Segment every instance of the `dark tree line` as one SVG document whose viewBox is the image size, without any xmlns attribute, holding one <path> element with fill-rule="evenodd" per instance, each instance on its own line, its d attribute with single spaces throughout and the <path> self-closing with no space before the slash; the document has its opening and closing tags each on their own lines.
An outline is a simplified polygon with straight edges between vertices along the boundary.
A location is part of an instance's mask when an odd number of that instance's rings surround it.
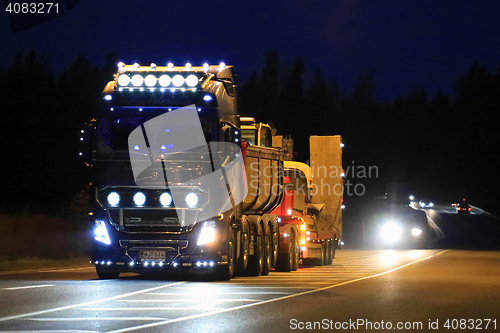
<svg viewBox="0 0 500 333">
<path fill-rule="evenodd" d="M 378 179 L 362 180 L 367 186 L 367 190 L 382 191 L 385 183 L 389 181 L 411 182 L 417 194 L 434 196 L 438 199 L 459 200 L 463 195 L 478 204 L 497 206 L 500 163 L 497 157 L 500 143 L 500 73 L 491 73 L 481 65 L 475 63 L 455 81 L 455 96 L 438 93 L 431 96 L 422 88 L 388 102 L 376 101 L 376 79 L 370 67 L 361 73 L 351 91 L 342 91 L 337 83 L 318 69 L 311 69 L 300 59 L 284 65 L 275 51 L 266 54 L 264 68 L 251 74 L 240 86 L 240 113 L 274 125 L 280 134 L 290 134 L 294 139 L 298 160 L 306 161 L 308 157 L 308 136 L 342 134 L 345 144 L 343 165 L 369 166 L 376 165 L 380 170 Z M 0 212 L 19 211 L 38 211 L 49 208 L 56 210 L 67 206 L 88 181 L 85 169 L 78 159 L 78 131 L 82 124 L 94 116 L 101 91 L 115 72 L 118 55 L 113 53 L 106 55 L 104 67 L 96 66 L 83 57 L 77 58 L 61 75 L 55 75 L 51 70 L 45 57 L 36 51 L 21 52 L 9 68 L 0 69 L 0 107 L 3 125 L 1 132 L 2 178 Z"/>
<path fill-rule="evenodd" d="M 360 73 L 352 90 L 343 92 L 335 81 L 324 76 L 321 70 L 308 69 L 300 58 L 286 66 L 282 65 L 276 52 L 269 52 L 266 57 L 265 65 L 261 72 L 254 72 L 242 86 L 240 97 L 242 114 L 254 116 L 261 121 L 273 123 L 281 134 L 292 134 L 299 159 L 305 162 L 308 158 L 308 136 L 313 135 L 342 135 L 346 145 L 343 158 L 344 166 L 377 166 L 379 170 L 379 179 L 359 179 L 350 181 L 364 183 L 368 192 L 383 193 L 386 183 L 394 181 L 409 183 L 417 195 L 429 197 L 433 200 L 460 200 L 464 197 L 476 204 L 499 212 L 500 160 L 497 155 L 500 151 L 500 73 L 492 73 L 476 62 L 455 80 L 453 97 L 441 92 L 431 95 L 423 89 L 417 89 L 387 102 L 377 101 L 376 96 L 376 80 L 371 67 Z M 311 77 L 309 84 L 303 79 L 307 76 Z"/>
</svg>

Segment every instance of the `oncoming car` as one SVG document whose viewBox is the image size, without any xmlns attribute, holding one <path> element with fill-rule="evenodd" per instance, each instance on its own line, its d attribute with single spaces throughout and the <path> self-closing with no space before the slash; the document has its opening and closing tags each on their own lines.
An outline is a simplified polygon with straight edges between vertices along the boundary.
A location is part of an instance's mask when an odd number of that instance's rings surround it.
<svg viewBox="0 0 500 333">
<path fill-rule="evenodd" d="M 434 203 L 432 201 L 425 199 L 419 201 L 419 206 L 422 208 L 432 208 L 434 207 Z"/>
</svg>

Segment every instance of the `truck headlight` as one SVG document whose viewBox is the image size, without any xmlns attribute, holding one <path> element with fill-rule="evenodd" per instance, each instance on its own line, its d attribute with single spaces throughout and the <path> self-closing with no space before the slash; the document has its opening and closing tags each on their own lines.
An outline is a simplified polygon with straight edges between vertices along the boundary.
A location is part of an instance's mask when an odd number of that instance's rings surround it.
<svg viewBox="0 0 500 333">
<path fill-rule="evenodd" d="M 198 239 L 197 244 L 198 245 L 202 245 L 210 243 L 214 241 L 215 241 L 216 230 L 215 227 L 215 222 L 204 222 L 203 226 Z"/>
<path fill-rule="evenodd" d="M 170 206 L 172 202 L 172 198 L 170 194 L 171 193 L 163 192 L 159 197 L 160 204 L 164 207 L 168 207 Z"/>
<path fill-rule="evenodd" d="M 186 205 L 190 208 L 195 208 L 198 204 L 199 200 L 199 196 L 195 193 L 193 192 L 189 192 L 185 197 L 185 201 Z"/>
<path fill-rule="evenodd" d="M 118 206 L 119 203 L 121 198 L 119 194 L 116 192 L 110 192 L 107 197 L 107 202 L 108 200 L 109 205 L 114 207 Z"/>
<path fill-rule="evenodd" d="M 401 237 L 402 233 L 402 229 L 401 228 L 397 223 L 393 222 L 387 222 L 382 226 L 381 235 L 383 239 L 387 242 L 394 242 L 398 241 Z"/>
<path fill-rule="evenodd" d="M 144 205 L 146 201 L 146 196 L 141 192 L 137 192 L 133 197 L 133 201 L 136 206 L 140 207 L 144 206 Z"/>
<path fill-rule="evenodd" d="M 111 243 L 107 230 L 106 226 L 106 222 L 101 220 L 97 220 L 95 221 L 94 234 L 95 240 L 101 242 L 105 244 L 110 245 Z"/>
<path fill-rule="evenodd" d="M 411 232 L 413 236 L 419 236 L 422 232 L 422 230 L 417 228 L 413 228 Z"/>
</svg>

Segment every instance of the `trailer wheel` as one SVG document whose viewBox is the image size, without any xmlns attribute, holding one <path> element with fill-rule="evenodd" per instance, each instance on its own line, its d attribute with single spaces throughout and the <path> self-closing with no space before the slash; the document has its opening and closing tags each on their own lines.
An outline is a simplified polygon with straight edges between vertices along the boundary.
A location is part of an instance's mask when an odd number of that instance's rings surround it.
<svg viewBox="0 0 500 333">
<path fill-rule="evenodd" d="M 329 240 L 328 242 L 327 253 L 327 265 L 332 265 L 333 261 L 334 253 L 334 244 L 333 240 Z"/>
<path fill-rule="evenodd" d="M 233 277 L 235 268 L 235 250 L 234 239 L 235 241 L 234 232 L 233 230 L 230 226 L 228 231 L 227 250 L 227 256 L 228 260 L 227 264 L 219 268 L 219 275 L 222 280 L 229 280 Z"/>
<path fill-rule="evenodd" d="M 292 232 L 288 240 L 288 249 L 287 253 L 279 253 L 275 267 L 277 271 L 288 272 L 292 271 L 294 256 L 293 254 L 294 250 L 294 236 Z"/>
<path fill-rule="evenodd" d="M 115 279 L 119 277 L 120 273 L 120 271 L 118 270 L 109 269 L 100 267 L 96 267 L 96 272 L 100 280 L 101 279 Z"/>
<path fill-rule="evenodd" d="M 242 226 L 241 244 L 240 251 L 240 256 L 238 259 L 237 267 L 236 271 L 240 273 L 244 272 L 247 268 L 249 260 L 249 254 L 250 236 L 250 232 L 249 225 L 245 220 Z"/>
<path fill-rule="evenodd" d="M 272 235 L 271 232 L 270 228 L 268 224 L 264 223 L 264 229 L 263 227 L 264 233 L 264 264 L 263 268 L 262 275 L 268 275 L 271 269 L 273 253 Z"/>
<path fill-rule="evenodd" d="M 293 255 L 293 260 L 292 271 L 296 271 L 298 269 L 300 257 L 300 247 L 297 242 L 298 242 L 298 237 L 295 237 L 295 232 L 292 232 L 293 238 L 293 244 L 294 248 Z"/>
<path fill-rule="evenodd" d="M 264 238 L 265 236 L 263 232 L 261 224 L 257 223 L 255 228 L 254 241 L 254 255 L 250 256 L 247 270 L 250 275 L 258 276 L 262 275 L 264 264 Z"/>
<path fill-rule="evenodd" d="M 272 235 L 272 247 L 273 251 L 272 258 L 272 267 L 275 267 L 277 263 L 278 258 L 279 246 L 279 229 L 276 222 L 276 226 L 274 232 L 271 229 Z"/>
<path fill-rule="evenodd" d="M 319 258 L 314 258 L 314 262 L 315 266 L 323 266 L 325 262 L 325 245 L 323 241 L 321 244 L 321 257 Z"/>
</svg>

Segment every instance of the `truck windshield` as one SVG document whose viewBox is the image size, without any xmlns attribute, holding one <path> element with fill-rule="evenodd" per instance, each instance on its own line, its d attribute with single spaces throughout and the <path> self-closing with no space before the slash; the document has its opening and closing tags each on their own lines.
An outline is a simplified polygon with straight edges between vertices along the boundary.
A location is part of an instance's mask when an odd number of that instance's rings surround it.
<svg viewBox="0 0 500 333">
<path fill-rule="evenodd" d="M 96 153 L 95 157 L 97 160 L 102 159 L 112 159 L 115 157 L 128 157 L 128 137 L 132 131 L 147 121 L 159 115 L 157 114 L 152 114 L 143 117 L 139 117 L 134 115 L 118 116 L 106 116 L 99 119 L 97 127 Z M 218 120 L 214 117 L 206 117 L 200 116 L 201 125 L 207 142 L 214 141 L 217 139 L 217 134 Z M 165 129 L 175 136 L 175 131 L 181 131 L 184 129 L 178 128 Z M 167 142 L 165 149 L 170 148 Z"/>
</svg>

